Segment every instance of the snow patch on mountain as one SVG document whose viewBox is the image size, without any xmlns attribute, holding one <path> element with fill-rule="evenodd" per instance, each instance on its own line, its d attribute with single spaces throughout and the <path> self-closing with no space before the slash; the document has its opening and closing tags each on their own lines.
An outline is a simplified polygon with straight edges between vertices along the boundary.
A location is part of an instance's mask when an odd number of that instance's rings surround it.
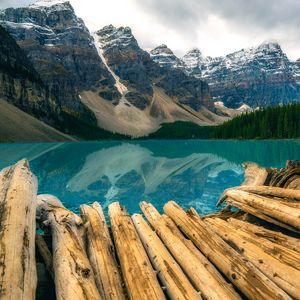
<svg viewBox="0 0 300 300">
<path fill-rule="evenodd" d="M 182 63 L 180 59 L 176 57 L 172 51 L 164 44 L 161 45 L 155 48 L 149 52 L 152 59 L 161 66 L 173 68 L 180 68 L 182 65 Z"/>
</svg>

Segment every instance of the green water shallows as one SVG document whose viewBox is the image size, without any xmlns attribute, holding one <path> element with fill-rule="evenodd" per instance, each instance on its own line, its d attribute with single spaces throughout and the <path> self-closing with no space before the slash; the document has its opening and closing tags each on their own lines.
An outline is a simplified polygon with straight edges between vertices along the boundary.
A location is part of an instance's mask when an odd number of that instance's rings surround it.
<svg viewBox="0 0 300 300">
<path fill-rule="evenodd" d="M 300 141 L 214 141 L 192 140 L 172 141 L 160 140 L 158 141 L 126 142 L 89 142 L 67 143 L 13 144 L 0 144 L 0 168 L 10 165 L 23 158 L 27 158 L 30 162 L 32 171 L 37 175 L 39 182 L 39 193 L 50 193 L 59 197 L 67 208 L 77 212 L 80 204 L 99 201 L 106 211 L 108 205 L 115 200 L 120 201 L 132 213 L 140 211 L 138 205 L 141 200 L 151 201 L 161 211 L 164 204 L 171 199 L 176 201 L 185 208 L 193 206 L 202 214 L 216 211 L 215 203 L 224 189 L 242 184 L 244 174 L 242 163 L 249 161 L 255 162 L 266 167 L 284 167 L 287 160 L 300 159 Z"/>
</svg>

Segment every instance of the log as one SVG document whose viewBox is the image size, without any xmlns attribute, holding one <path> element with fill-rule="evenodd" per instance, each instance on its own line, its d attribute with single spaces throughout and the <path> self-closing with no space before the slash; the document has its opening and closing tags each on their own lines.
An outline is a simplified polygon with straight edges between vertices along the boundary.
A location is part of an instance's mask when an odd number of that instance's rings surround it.
<svg viewBox="0 0 300 300">
<path fill-rule="evenodd" d="M 35 254 L 36 210 L 35 210 L 37 191 L 37 181 L 34 175 L 30 172 L 27 160 L 21 160 L 16 165 L 0 171 L 0 267 L 0 299 L 20 299 L 26 300 L 35 299 L 37 280 Z"/>
<path fill-rule="evenodd" d="M 150 204 L 143 201 L 140 205 L 142 210 L 150 223 L 171 253 L 198 290 L 199 290 L 205 299 L 240 299 L 239 295 L 234 290 L 224 279 L 205 257 L 197 250 L 190 245 L 179 236 L 183 234 L 178 234 L 178 229 L 159 214 L 159 212 Z"/>
<path fill-rule="evenodd" d="M 41 235 L 37 234 L 36 235 L 36 241 L 35 239 L 36 246 L 40 254 L 43 259 L 46 269 L 49 273 L 51 275 L 52 279 L 54 279 L 53 264 L 53 260 L 52 255 L 44 239 Z"/>
<path fill-rule="evenodd" d="M 291 237 L 276 231 L 266 229 L 266 228 L 233 218 L 229 218 L 227 221 L 232 225 L 237 228 L 239 228 L 247 232 L 254 234 L 255 236 L 264 238 L 270 241 L 286 247 L 300 253 L 300 240 L 296 238 Z"/>
<path fill-rule="evenodd" d="M 82 299 L 97 300 L 101 298 L 97 289 L 92 268 L 85 252 L 84 245 L 82 241 L 81 234 L 83 227 L 83 222 L 79 217 L 64 207 L 58 199 L 50 195 L 39 195 L 37 199 L 38 204 L 37 209 L 39 220 L 45 227 L 50 228 L 52 235 L 53 268 L 55 276 L 56 297 L 58 300 L 75 299 Z"/>
<path fill-rule="evenodd" d="M 300 231 L 295 228 L 284 223 L 271 217 L 266 215 L 258 210 L 246 204 L 241 203 L 230 198 L 229 198 L 226 200 L 228 204 L 240 210 L 250 214 L 257 217 L 258 218 L 275 225 L 279 227 L 281 227 L 293 232 L 299 233 Z"/>
<path fill-rule="evenodd" d="M 186 212 L 174 202 L 170 200 L 164 207 L 165 212 L 194 243 L 209 260 L 242 292 L 250 299 L 290 299 L 290 297 L 272 281 L 267 277 L 251 263 L 246 260 L 244 256 L 236 251 L 230 246 L 219 236 L 215 233 L 211 227 L 192 211 Z"/>
<path fill-rule="evenodd" d="M 177 263 L 156 234 L 149 226 L 140 214 L 136 214 L 131 217 L 143 244 L 154 267 L 158 273 L 159 278 L 166 289 L 166 291 L 170 299 L 175 300 L 197 300 L 202 299 L 200 295 L 194 288 Z"/>
<path fill-rule="evenodd" d="M 109 205 L 109 214 L 111 225 L 113 235 L 118 257 L 120 262 L 121 268 L 127 291 L 131 300 L 146 300 L 151 299 L 156 300 L 165 299 L 164 294 L 159 284 L 158 280 L 149 260 L 142 243 L 135 229 L 133 222 L 125 209 L 117 202 L 116 202 Z"/>
<path fill-rule="evenodd" d="M 266 197 L 257 195 L 242 191 L 236 190 L 226 190 L 226 195 L 230 198 L 236 201 L 250 206 L 269 216 L 289 225 L 299 230 L 300 228 L 300 210 L 292 207 L 288 206 L 288 204 L 284 204 Z"/>
<path fill-rule="evenodd" d="M 269 173 L 266 169 L 254 163 L 247 163 L 243 166 L 245 167 L 244 181 L 242 184 L 242 185 L 251 186 L 260 186 L 265 184 L 267 180 Z"/>
<path fill-rule="evenodd" d="M 299 190 L 283 188 L 278 187 L 264 186 L 239 186 L 241 187 L 232 188 L 234 189 L 251 193 L 263 196 L 274 197 L 285 198 L 289 200 L 291 200 L 300 201 L 300 192 Z"/>
<path fill-rule="evenodd" d="M 237 251 L 241 253 L 252 263 L 274 282 L 291 296 L 296 299 L 300 299 L 300 271 L 282 262 L 282 260 L 274 258 L 270 253 L 263 250 L 260 246 L 263 241 L 247 238 L 247 235 L 243 234 L 240 230 L 230 226 L 226 221 L 216 218 L 214 219 L 206 219 L 206 222 L 212 225 L 212 227 L 216 233 L 220 236 Z"/>
<path fill-rule="evenodd" d="M 125 298 L 122 286 L 122 282 L 115 257 L 114 248 L 108 229 L 102 209 L 98 203 L 94 203 L 91 207 L 87 205 L 81 205 L 80 208 L 82 218 L 86 225 L 87 254 L 92 266 L 95 276 L 96 283 L 102 300 L 121 300 Z"/>
</svg>

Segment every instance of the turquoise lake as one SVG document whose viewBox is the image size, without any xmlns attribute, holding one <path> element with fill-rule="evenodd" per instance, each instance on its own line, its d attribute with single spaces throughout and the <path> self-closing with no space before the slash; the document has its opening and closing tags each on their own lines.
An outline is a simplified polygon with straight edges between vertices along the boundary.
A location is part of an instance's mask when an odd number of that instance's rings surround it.
<svg viewBox="0 0 300 300">
<path fill-rule="evenodd" d="M 140 211 L 138 205 L 141 200 L 151 201 L 160 211 L 167 200 L 174 200 L 185 208 L 193 206 L 202 214 L 213 212 L 217 210 L 215 204 L 224 189 L 239 185 L 243 182 L 244 174 L 242 163 L 247 162 L 254 162 L 266 167 L 284 167 L 287 160 L 300 159 L 300 141 L 212 141 L 194 140 L 182 141 L 159 140 L 155 141 L 129 142 L 93 142 L 59 143 L 17 144 L 0 144 L 0 169 L 10 165 L 23 158 L 27 158 L 30 162 L 31 169 L 39 179 L 39 193 L 49 193 L 59 197 L 66 207 L 78 213 L 80 204 L 99 201 L 106 212 L 109 204 L 114 201 L 120 201 L 132 213 Z"/>
</svg>

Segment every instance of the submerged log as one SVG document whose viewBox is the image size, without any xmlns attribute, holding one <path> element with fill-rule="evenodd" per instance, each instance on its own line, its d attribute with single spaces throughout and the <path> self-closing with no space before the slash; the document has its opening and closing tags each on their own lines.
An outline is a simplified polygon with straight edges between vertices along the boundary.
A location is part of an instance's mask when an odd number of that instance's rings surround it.
<svg viewBox="0 0 300 300">
<path fill-rule="evenodd" d="M 279 255 L 271 255 L 276 252 L 266 251 L 263 244 L 262 246 L 263 240 L 253 238 L 240 230 L 232 226 L 225 221 L 218 218 L 205 219 L 211 225 L 215 232 L 219 235 L 230 245 L 237 251 L 241 253 L 252 263 L 274 282 L 291 296 L 296 299 L 300 299 L 300 271 L 290 265 L 285 264 L 280 258 L 284 256 L 284 253 L 277 249 Z"/>
<path fill-rule="evenodd" d="M 82 227 L 82 219 L 64 207 L 58 199 L 50 195 L 39 195 L 38 198 L 37 214 L 40 222 L 46 227 L 50 228 L 52 233 L 53 263 L 53 268 L 55 276 L 56 298 L 59 300 L 87 299 L 92 300 L 97 300 L 101 298 L 97 289 L 92 268 L 85 252 L 83 242 L 81 237 Z"/>
<path fill-rule="evenodd" d="M 168 251 L 154 231 L 148 225 L 141 215 L 136 214 L 132 216 L 133 222 L 142 241 L 150 259 L 157 272 L 160 279 L 163 284 L 170 299 L 175 300 L 197 300 L 202 299 L 200 295 L 194 288 L 188 279 L 185 275 L 180 267 Z"/>
<path fill-rule="evenodd" d="M 35 205 L 37 190 L 37 180 L 30 171 L 27 160 L 22 160 L 15 165 L 0 172 L 0 299 L 15 299 L 26 300 L 35 299 L 37 281 L 35 255 L 35 239 L 36 223 L 35 218 L 36 214 Z"/>
<path fill-rule="evenodd" d="M 103 212 L 101 207 L 98 203 L 94 203 L 91 207 L 87 205 L 81 205 L 80 209 L 82 218 L 85 223 L 87 244 L 87 253 L 95 275 L 96 283 L 102 299 L 105 300 L 120 300 L 125 299 L 123 291 L 121 278 L 115 258 L 114 249 L 110 236 Z"/>
<path fill-rule="evenodd" d="M 156 209 L 152 205 L 142 201 L 140 205 L 142 210 L 149 222 L 155 230 L 171 253 L 180 265 L 189 278 L 201 293 L 205 299 L 240 299 L 239 295 L 234 290 L 224 279 L 205 257 L 196 249 L 188 243 L 178 231 L 174 223 L 168 221 L 166 217 L 162 217 Z"/>
<path fill-rule="evenodd" d="M 168 202 L 164 207 L 165 212 L 195 244 L 200 249 L 204 255 L 206 255 L 225 276 L 240 290 L 250 299 L 291 299 L 286 293 L 251 263 L 247 261 L 243 255 L 239 253 L 226 243 L 221 237 L 217 235 L 209 225 L 202 220 L 200 218 L 193 210 L 186 213 L 183 209 L 174 202 Z"/>
<path fill-rule="evenodd" d="M 241 205 L 245 204 L 253 208 L 258 210 L 262 213 L 289 225 L 296 228 L 296 229 L 300 230 L 300 210 L 294 208 L 282 203 L 267 197 L 257 195 L 242 191 L 236 190 L 229 190 L 225 192 L 229 198 L 234 200 L 237 202 L 241 203 Z"/>
<path fill-rule="evenodd" d="M 300 240 L 296 238 L 291 237 L 276 231 L 266 229 L 266 228 L 233 218 L 229 218 L 227 221 L 232 225 L 237 228 L 239 228 L 247 232 L 254 234 L 255 236 L 264 238 L 270 241 L 286 247 L 289 249 L 291 249 L 300 253 Z"/>
<path fill-rule="evenodd" d="M 113 236 L 123 276 L 128 293 L 131 300 L 149 300 L 147 299 L 158 300 L 165 299 L 164 294 L 159 284 L 158 280 L 149 260 L 142 243 L 135 229 L 133 222 L 125 209 L 117 202 L 116 202 L 109 205 L 109 214 Z"/>
</svg>

